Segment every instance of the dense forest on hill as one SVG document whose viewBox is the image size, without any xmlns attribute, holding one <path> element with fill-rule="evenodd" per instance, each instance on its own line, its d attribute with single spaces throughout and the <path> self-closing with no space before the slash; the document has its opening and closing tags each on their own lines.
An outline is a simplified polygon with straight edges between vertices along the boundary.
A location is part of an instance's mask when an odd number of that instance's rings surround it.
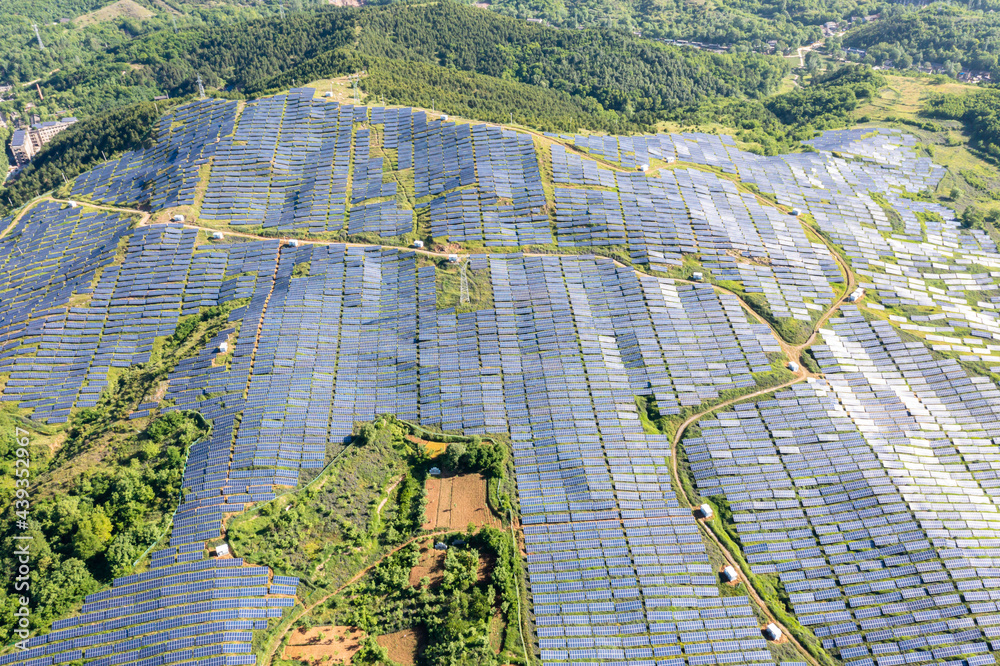
<svg viewBox="0 0 1000 666">
<path fill-rule="evenodd" d="M 555 0 L 497 0 L 490 5 L 495 11 L 520 18 L 538 17 L 560 27 L 616 27 L 629 32 L 638 31 L 645 37 L 699 41 L 756 49 L 762 49 L 769 40 L 775 40 L 784 48 L 812 43 L 821 37 L 820 25 L 825 22 L 870 13 L 877 3 L 852 0 L 801 0 L 796 2 L 720 1 L 709 0 L 693 3 L 682 0 L 578 0 L 574 2 L 559 2 Z"/>
<path fill-rule="evenodd" d="M 343 75 L 364 70 L 366 75 L 361 82 L 361 88 L 371 103 L 381 102 L 426 108 L 434 108 L 449 114 L 491 122 L 514 123 L 545 131 L 575 131 L 581 128 L 611 132 L 618 131 L 651 131 L 649 127 L 638 124 L 613 111 L 606 111 L 593 99 L 575 97 L 564 91 L 418 62 L 359 55 L 351 49 L 338 49 L 309 60 L 283 74 L 258 82 L 245 91 L 249 97 L 275 93 L 315 79 Z"/>
<path fill-rule="evenodd" d="M 845 35 L 843 42 L 844 47 L 865 49 L 878 63 L 886 60 L 901 61 L 904 67 L 927 62 L 943 64 L 953 62 L 964 68 L 989 71 L 999 75 L 998 60 L 1000 56 L 1000 15 L 993 13 L 973 12 L 948 4 L 936 3 L 925 7 L 894 6 L 885 10 L 879 20 L 865 24 Z"/>
<path fill-rule="evenodd" d="M 549 29 L 452 2 L 418 6 L 397 5 L 360 10 L 338 9 L 289 15 L 285 20 L 272 19 L 202 30 L 160 34 L 132 42 L 116 53 L 120 59 L 143 65 L 160 87 L 181 94 L 189 92 L 194 76 L 200 73 L 207 86 L 222 85 L 243 89 L 333 49 L 355 42 L 359 54 L 424 62 L 555 89 L 595 99 L 603 106 L 628 113 L 661 109 L 664 105 L 708 95 L 763 95 L 773 90 L 787 69 L 779 60 L 753 55 L 738 58 L 670 48 L 615 31 L 577 31 Z"/>
<path fill-rule="evenodd" d="M 788 67 L 778 59 L 752 54 L 737 57 L 667 47 L 615 31 L 548 29 L 449 2 L 420 7 L 396 6 L 387 11 L 365 13 L 357 50 L 366 54 L 427 62 L 569 92 L 574 95 L 593 98 L 605 108 L 620 111 L 627 115 L 658 112 L 674 105 L 706 97 L 742 95 L 757 97 L 774 91 Z"/>
<path fill-rule="evenodd" d="M 782 59 L 755 54 L 721 55 L 663 45 L 613 30 L 553 30 L 452 1 L 420 6 L 399 4 L 361 9 L 333 8 L 215 26 L 159 31 L 111 46 L 104 56 L 82 64 L 65 64 L 40 83 L 45 99 L 37 104 L 43 117 L 68 110 L 81 117 L 166 94 L 175 97 L 194 93 L 199 75 L 207 88 L 225 88 L 234 92 L 259 90 L 262 84 L 305 64 L 327 53 L 350 45 L 360 55 L 440 66 L 555 91 L 552 96 L 536 91 L 531 95 L 563 106 L 570 97 L 588 112 L 615 111 L 624 118 L 612 119 L 615 127 L 649 126 L 664 110 L 721 96 L 760 98 L 774 91 L 788 68 Z M 491 83 L 493 101 L 511 98 L 510 84 Z M 20 93 L 12 109 L 23 112 L 33 92 Z M 423 66 L 419 78 L 424 86 L 432 73 Z M 372 82 L 373 90 L 395 85 L 384 80 Z M 578 114 L 565 106 L 562 113 Z"/>
</svg>

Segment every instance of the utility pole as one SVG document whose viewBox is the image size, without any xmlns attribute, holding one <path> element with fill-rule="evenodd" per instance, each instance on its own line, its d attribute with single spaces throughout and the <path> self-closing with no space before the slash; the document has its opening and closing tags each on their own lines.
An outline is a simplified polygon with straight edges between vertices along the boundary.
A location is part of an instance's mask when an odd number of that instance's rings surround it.
<svg viewBox="0 0 1000 666">
<path fill-rule="evenodd" d="M 466 305 L 470 302 L 468 281 L 467 276 L 467 269 L 469 261 L 467 260 L 460 265 L 460 305 Z"/>
<path fill-rule="evenodd" d="M 37 41 L 40 49 L 45 50 L 45 47 L 42 41 L 38 27 L 36 24 L 32 24 L 32 26 L 36 35 Z"/>
</svg>

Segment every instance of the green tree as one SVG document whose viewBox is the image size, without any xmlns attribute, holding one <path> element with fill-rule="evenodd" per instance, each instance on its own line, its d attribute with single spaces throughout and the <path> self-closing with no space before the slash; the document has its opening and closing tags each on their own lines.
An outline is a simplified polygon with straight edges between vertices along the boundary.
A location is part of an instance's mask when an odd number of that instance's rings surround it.
<svg viewBox="0 0 1000 666">
<path fill-rule="evenodd" d="M 442 582 L 442 589 L 449 590 L 466 591 L 476 583 L 479 563 L 479 557 L 476 551 L 468 549 L 452 547 L 447 552 L 445 559 L 445 569 Z"/>
<path fill-rule="evenodd" d="M 101 507 L 95 507 L 79 520 L 73 542 L 74 551 L 77 557 L 84 561 L 88 560 L 96 554 L 102 551 L 110 540 L 112 535 L 112 523 Z"/>
<path fill-rule="evenodd" d="M 462 462 L 467 453 L 466 445 L 460 442 L 453 442 L 448 444 L 444 455 L 442 461 L 447 470 L 453 472 L 457 472 L 462 470 Z"/>
</svg>

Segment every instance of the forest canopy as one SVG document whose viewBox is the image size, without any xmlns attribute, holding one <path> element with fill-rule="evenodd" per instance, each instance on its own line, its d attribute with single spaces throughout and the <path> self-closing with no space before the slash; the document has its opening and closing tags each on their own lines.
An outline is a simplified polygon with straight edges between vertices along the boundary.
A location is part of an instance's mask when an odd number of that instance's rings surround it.
<svg viewBox="0 0 1000 666">
<path fill-rule="evenodd" d="M 1000 15 L 966 10 L 949 4 L 936 3 L 918 8 L 903 5 L 887 8 L 877 21 L 867 23 L 847 34 L 842 42 L 845 47 L 864 49 L 879 63 L 889 59 L 902 68 L 929 63 L 943 65 L 954 63 L 960 68 L 992 72 L 995 78 L 1000 72 L 997 66 L 1000 55 Z"/>
</svg>

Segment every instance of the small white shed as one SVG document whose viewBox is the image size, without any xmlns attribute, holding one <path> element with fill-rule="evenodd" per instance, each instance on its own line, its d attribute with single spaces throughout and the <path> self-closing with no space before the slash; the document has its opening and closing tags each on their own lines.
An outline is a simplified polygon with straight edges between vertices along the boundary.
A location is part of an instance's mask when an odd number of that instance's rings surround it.
<svg viewBox="0 0 1000 666">
<path fill-rule="evenodd" d="M 782 637 L 782 633 L 780 629 L 773 623 L 768 623 L 764 629 L 764 633 L 767 639 L 774 641 L 778 641 Z"/>
<path fill-rule="evenodd" d="M 698 509 L 701 516 L 706 519 L 710 519 L 713 515 L 712 508 L 707 504 L 701 504 Z"/>
<path fill-rule="evenodd" d="M 723 580 L 727 582 L 734 582 L 738 580 L 738 572 L 730 565 L 728 565 L 723 569 L 722 574 Z"/>
</svg>

